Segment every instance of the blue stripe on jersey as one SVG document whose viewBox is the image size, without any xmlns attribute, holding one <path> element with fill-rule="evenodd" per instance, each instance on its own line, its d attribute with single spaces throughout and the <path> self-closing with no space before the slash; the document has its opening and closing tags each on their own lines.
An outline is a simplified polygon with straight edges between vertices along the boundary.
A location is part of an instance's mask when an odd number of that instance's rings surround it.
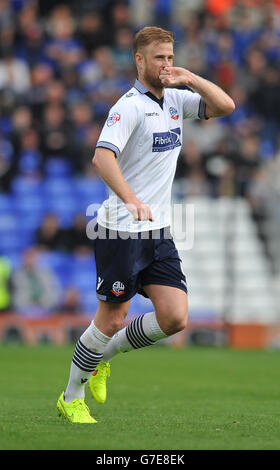
<svg viewBox="0 0 280 470">
<path fill-rule="evenodd" d="M 109 142 L 103 141 L 98 141 L 96 145 L 96 148 L 101 147 L 106 148 L 112 150 L 115 154 L 117 158 L 120 154 L 120 151 L 118 147 L 113 144 Z"/>
</svg>

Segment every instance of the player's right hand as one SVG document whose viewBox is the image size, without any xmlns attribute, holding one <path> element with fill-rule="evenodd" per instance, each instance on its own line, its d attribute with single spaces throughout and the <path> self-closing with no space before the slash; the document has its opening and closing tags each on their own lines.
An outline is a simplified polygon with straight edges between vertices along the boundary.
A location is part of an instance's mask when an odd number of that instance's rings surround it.
<svg viewBox="0 0 280 470">
<path fill-rule="evenodd" d="M 130 211 L 133 216 L 135 222 L 148 220 L 153 222 L 154 221 L 151 210 L 148 204 L 143 203 L 143 202 L 136 198 L 131 202 L 129 202 L 125 204 L 127 209 Z"/>
</svg>

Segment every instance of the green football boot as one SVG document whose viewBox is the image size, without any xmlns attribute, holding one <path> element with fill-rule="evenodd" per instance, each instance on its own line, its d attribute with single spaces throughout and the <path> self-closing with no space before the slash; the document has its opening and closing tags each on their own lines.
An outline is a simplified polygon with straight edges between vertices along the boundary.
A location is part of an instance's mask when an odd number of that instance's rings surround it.
<svg viewBox="0 0 280 470">
<path fill-rule="evenodd" d="M 90 377 L 88 382 L 90 390 L 94 398 L 98 403 L 103 404 L 106 400 L 107 391 L 106 390 L 106 383 L 107 379 L 110 375 L 110 363 L 108 362 L 101 361 L 97 366 L 95 370 Z"/>
<path fill-rule="evenodd" d="M 72 423 L 98 423 L 90 414 L 89 409 L 85 403 L 84 399 L 81 400 L 77 398 L 70 402 L 71 403 L 66 403 L 64 399 L 64 393 L 63 391 L 59 398 L 57 403 L 57 407 L 58 415 L 71 422 Z"/>
</svg>

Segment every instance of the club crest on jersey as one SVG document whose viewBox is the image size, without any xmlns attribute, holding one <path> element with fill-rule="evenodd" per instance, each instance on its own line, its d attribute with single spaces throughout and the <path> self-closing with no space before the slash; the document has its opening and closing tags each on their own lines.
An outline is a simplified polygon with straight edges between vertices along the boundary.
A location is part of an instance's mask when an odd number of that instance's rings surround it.
<svg viewBox="0 0 280 470">
<path fill-rule="evenodd" d="M 152 152 L 162 152 L 166 151 L 171 150 L 179 146 L 181 146 L 181 142 L 180 138 L 181 134 L 181 129 L 179 128 L 174 128 L 176 129 L 171 129 L 170 131 L 158 133 L 153 133 L 153 143 Z"/>
<path fill-rule="evenodd" d="M 107 126 L 110 127 L 115 124 L 116 124 L 116 122 L 120 121 L 120 117 L 121 117 L 119 113 L 115 112 L 109 116 L 107 120 Z"/>
<path fill-rule="evenodd" d="M 169 111 L 171 115 L 171 119 L 176 120 L 178 120 L 179 116 L 177 109 L 173 107 L 171 107 L 170 106 Z"/>
<path fill-rule="evenodd" d="M 112 286 L 111 292 L 116 296 L 120 296 L 120 295 L 124 294 L 125 290 L 125 287 L 120 281 L 116 281 Z"/>
</svg>

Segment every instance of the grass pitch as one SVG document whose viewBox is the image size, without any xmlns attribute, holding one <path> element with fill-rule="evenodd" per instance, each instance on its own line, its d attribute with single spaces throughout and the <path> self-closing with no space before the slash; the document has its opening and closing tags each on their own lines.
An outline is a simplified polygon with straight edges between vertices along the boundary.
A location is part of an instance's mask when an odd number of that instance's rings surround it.
<svg viewBox="0 0 280 470">
<path fill-rule="evenodd" d="M 104 405 L 97 404 L 91 397 L 87 388 L 86 401 L 99 424 L 87 425 L 77 425 L 66 422 L 57 416 L 56 403 L 61 391 L 65 389 L 74 348 L 72 344 L 64 347 L 0 345 L 0 394 L 0 449 L 47 450 L 95 450 L 144 449 L 187 450 L 280 450 L 280 377 L 279 373 L 280 351 L 236 351 L 227 349 L 190 347 L 182 350 L 175 350 L 165 345 L 156 346 L 120 355 L 113 359 L 108 384 L 108 399 Z"/>
</svg>

